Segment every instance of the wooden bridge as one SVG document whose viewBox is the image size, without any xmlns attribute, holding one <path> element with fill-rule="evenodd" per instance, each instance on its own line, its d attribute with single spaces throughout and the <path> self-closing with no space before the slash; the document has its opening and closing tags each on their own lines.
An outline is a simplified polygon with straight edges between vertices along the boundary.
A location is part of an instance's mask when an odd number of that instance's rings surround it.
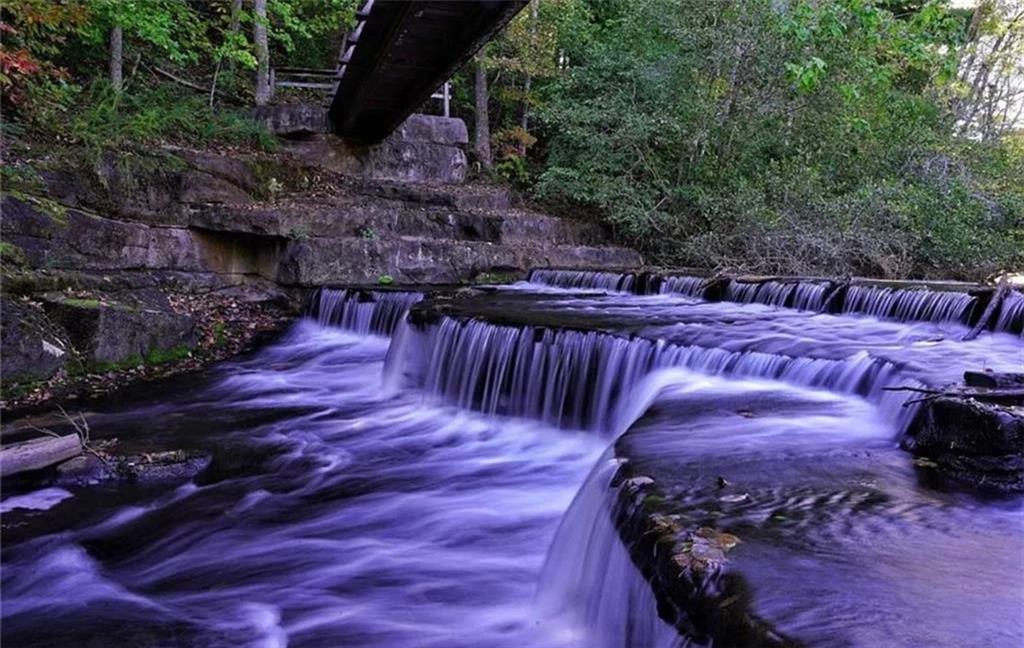
<svg viewBox="0 0 1024 648">
<path fill-rule="evenodd" d="M 359 143 L 375 143 L 388 135 L 422 104 L 463 64 L 518 12 L 528 0 L 367 0 L 357 14 L 357 23 L 344 42 L 334 82 L 336 87 L 329 114 L 336 134 Z"/>
</svg>

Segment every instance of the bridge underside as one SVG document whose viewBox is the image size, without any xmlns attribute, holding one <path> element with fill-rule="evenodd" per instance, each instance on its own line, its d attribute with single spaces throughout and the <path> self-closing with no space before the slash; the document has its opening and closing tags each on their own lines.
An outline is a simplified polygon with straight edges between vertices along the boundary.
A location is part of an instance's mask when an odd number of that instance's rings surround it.
<svg viewBox="0 0 1024 648">
<path fill-rule="evenodd" d="M 518 12 L 526 4 L 526 0 L 445 0 L 417 1 L 399 0 L 385 1 L 377 0 L 370 7 L 347 61 L 330 109 L 330 117 L 336 133 L 348 140 L 368 144 L 378 142 L 388 135 Z"/>
</svg>

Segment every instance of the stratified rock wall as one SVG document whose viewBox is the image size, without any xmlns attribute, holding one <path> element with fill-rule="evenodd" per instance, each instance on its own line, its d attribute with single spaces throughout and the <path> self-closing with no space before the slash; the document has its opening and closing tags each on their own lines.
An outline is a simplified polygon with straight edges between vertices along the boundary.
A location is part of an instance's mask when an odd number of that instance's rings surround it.
<svg viewBox="0 0 1024 648">
<path fill-rule="evenodd" d="M 29 163 L 40 181 L 32 187 L 8 187 L 0 199 L 4 283 L 3 330 L 3 385 L 175 356 L 202 341 L 195 333 L 197 314 L 170 305 L 168 295 L 207 295 L 251 302 L 295 303 L 299 290 L 326 284 L 367 283 L 457 283 L 496 273 L 518 273 L 535 266 L 636 266 L 643 262 L 636 252 L 611 245 L 598 222 L 567 220 L 512 207 L 507 191 L 489 186 L 464 186 L 466 129 L 460 120 L 414 115 L 386 141 L 373 147 L 353 147 L 320 132 L 315 111 L 300 113 L 264 116 L 279 133 L 302 139 L 285 140 L 278 154 L 244 155 L 172 148 L 95 156 L 85 151 Z"/>
</svg>

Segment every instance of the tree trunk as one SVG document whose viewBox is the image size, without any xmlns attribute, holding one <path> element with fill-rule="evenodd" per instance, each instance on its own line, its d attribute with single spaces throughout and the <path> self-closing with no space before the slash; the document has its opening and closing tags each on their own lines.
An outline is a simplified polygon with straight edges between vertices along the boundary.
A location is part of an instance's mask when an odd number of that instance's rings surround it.
<svg viewBox="0 0 1024 648">
<path fill-rule="evenodd" d="M 490 143 L 490 134 L 488 109 L 489 97 L 487 82 L 487 74 L 483 64 L 482 56 L 478 56 L 475 63 L 475 151 L 477 158 L 484 168 L 490 169 L 493 165 Z"/>
<path fill-rule="evenodd" d="M 253 0 L 254 15 L 253 32 L 257 63 L 255 95 L 255 101 L 257 105 L 266 105 L 270 99 L 271 90 L 269 84 L 269 51 L 267 31 L 267 19 L 266 0 Z"/>
<path fill-rule="evenodd" d="M 530 94 L 532 83 L 532 76 L 528 71 L 524 77 L 523 90 L 522 110 L 520 118 L 520 126 L 524 133 L 528 133 Z M 536 30 L 539 13 L 539 4 L 540 0 L 530 0 L 530 35 L 532 43 L 536 35 Z M 527 147 L 525 141 L 519 143 L 519 153 L 521 157 L 525 157 Z"/>
<path fill-rule="evenodd" d="M 109 52 L 110 56 L 109 63 L 109 72 L 111 85 L 116 93 L 121 93 L 123 89 L 123 31 L 121 26 L 115 26 L 110 30 Z"/>
</svg>

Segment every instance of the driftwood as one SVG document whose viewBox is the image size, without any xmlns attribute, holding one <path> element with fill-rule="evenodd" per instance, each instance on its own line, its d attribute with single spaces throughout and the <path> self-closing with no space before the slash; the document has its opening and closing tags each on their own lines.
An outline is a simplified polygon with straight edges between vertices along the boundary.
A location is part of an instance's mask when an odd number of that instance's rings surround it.
<svg viewBox="0 0 1024 648">
<path fill-rule="evenodd" d="M 933 389 L 908 386 L 900 387 L 883 387 L 883 391 L 903 391 L 924 394 L 924 397 L 907 401 L 904 406 L 946 397 L 951 398 L 973 398 L 979 400 L 1009 403 L 1024 402 L 1024 386 L 1017 388 L 1002 388 L 992 389 L 967 387 L 952 389 Z"/>
<path fill-rule="evenodd" d="M 41 469 L 68 460 L 82 453 L 82 445 L 80 437 L 76 434 L 54 437 L 44 437 L 5 446 L 0 450 L 0 474 L 7 476 L 23 472 Z"/>
<path fill-rule="evenodd" d="M 997 312 L 1009 288 L 1008 284 L 1003 283 L 999 286 L 992 295 L 985 309 L 979 319 L 968 333 L 962 337 L 962 341 L 969 341 L 975 339 L 981 332 L 987 328 Z"/>
</svg>

